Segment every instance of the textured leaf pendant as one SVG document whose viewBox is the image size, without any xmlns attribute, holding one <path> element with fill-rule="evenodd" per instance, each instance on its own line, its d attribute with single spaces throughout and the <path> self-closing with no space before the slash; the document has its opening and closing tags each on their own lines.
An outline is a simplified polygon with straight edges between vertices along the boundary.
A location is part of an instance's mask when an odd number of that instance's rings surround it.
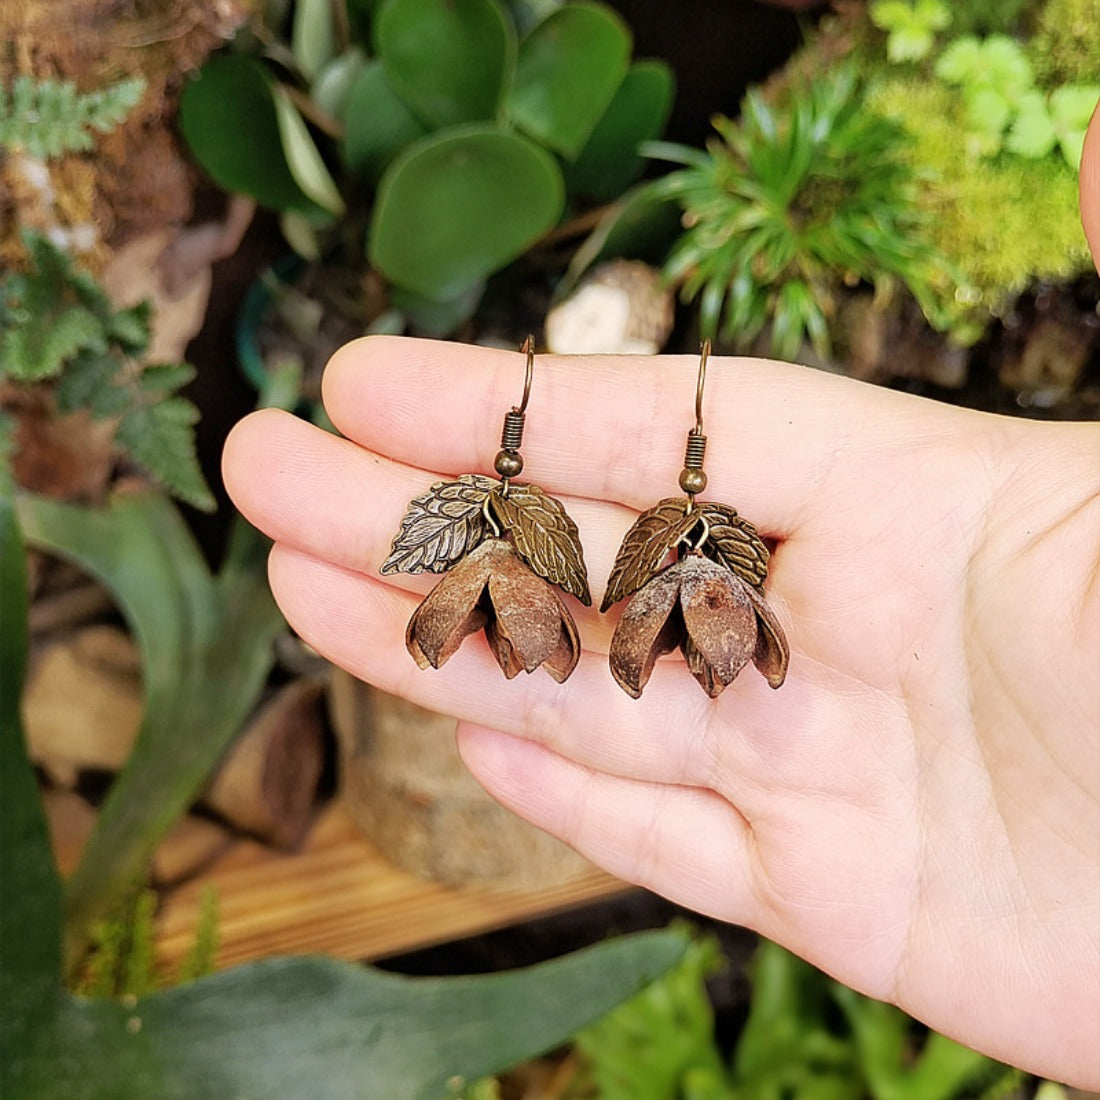
<svg viewBox="0 0 1100 1100">
<path fill-rule="evenodd" d="M 615 680 L 635 699 L 640 696 L 660 655 L 679 647 L 692 674 L 711 698 L 717 697 L 751 659 L 774 689 L 785 680 L 790 655 L 782 628 L 763 596 L 770 554 L 753 525 L 728 505 L 694 499 L 707 485 L 702 467 L 707 440 L 702 431 L 701 405 L 709 342 L 701 355 L 696 401 L 696 425 L 690 432 L 680 482 L 685 498 L 665 498 L 640 515 L 624 537 L 610 574 L 601 612 L 630 597 L 612 638 L 608 660 Z"/>
<path fill-rule="evenodd" d="M 511 481 L 524 467 L 519 450 L 533 372 L 533 345 L 529 336 L 523 347 L 527 360 L 523 400 L 506 414 L 501 448 L 494 465 L 500 479 L 478 474 L 464 474 L 452 481 L 440 481 L 411 501 L 380 572 L 385 575 L 401 572 L 446 574 L 415 611 L 406 631 L 406 646 L 421 668 L 443 666 L 468 635 L 483 629 L 493 653 L 507 678 L 542 667 L 555 679 L 562 683 L 576 666 L 580 653 L 579 637 L 572 615 L 554 587 L 592 604 L 578 530 L 560 502 L 536 486 Z"/>
</svg>

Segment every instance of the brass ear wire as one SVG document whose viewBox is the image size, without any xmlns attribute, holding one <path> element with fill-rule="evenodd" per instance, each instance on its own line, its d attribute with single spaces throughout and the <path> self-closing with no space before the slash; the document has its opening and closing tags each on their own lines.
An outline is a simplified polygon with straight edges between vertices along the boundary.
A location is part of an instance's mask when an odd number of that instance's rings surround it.
<svg viewBox="0 0 1100 1100">
<path fill-rule="evenodd" d="M 529 401 L 533 378 L 534 352 L 534 341 L 532 336 L 528 334 L 520 350 L 526 354 L 525 380 L 521 402 L 505 414 L 502 431 L 501 448 L 494 460 L 494 469 L 503 481 L 502 492 L 507 496 L 510 479 L 519 475 L 523 468 L 523 459 L 519 451 L 522 441 L 525 419 L 525 412 Z"/>
<path fill-rule="evenodd" d="M 707 441 L 707 437 L 703 431 L 703 418 L 702 413 L 707 361 L 711 350 L 711 342 L 708 338 L 701 347 L 697 381 L 695 408 L 695 425 L 688 433 L 685 453 L 684 466 L 679 476 L 679 487 L 687 494 L 692 508 L 696 494 L 703 492 L 707 484 L 707 476 L 703 469 Z"/>
</svg>

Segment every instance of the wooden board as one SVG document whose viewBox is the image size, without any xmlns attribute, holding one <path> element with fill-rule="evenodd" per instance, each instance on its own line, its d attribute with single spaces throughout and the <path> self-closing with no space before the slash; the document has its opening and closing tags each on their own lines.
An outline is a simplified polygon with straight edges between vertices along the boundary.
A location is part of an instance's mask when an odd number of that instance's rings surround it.
<svg viewBox="0 0 1100 1100">
<path fill-rule="evenodd" d="M 168 892 L 158 915 L 158 962 L 171 973 L 192 943 L 201 892 L 208 883 L 216 889 L 219 903 L 219 968 L 274 954 L 322 953 L 354 961 L 376 958 L 468 936 L 630 890 L 629 885 L 594 868 L 565 883 L 533 889 L 507 890 L 479 886 L 455 888 L 429 882 L 396 868 L 380 855 L 335 802 L 324 810 L 299 853 L 278 853 L 250 841 L 237 841 L 196 878 Z"/>
</svg>

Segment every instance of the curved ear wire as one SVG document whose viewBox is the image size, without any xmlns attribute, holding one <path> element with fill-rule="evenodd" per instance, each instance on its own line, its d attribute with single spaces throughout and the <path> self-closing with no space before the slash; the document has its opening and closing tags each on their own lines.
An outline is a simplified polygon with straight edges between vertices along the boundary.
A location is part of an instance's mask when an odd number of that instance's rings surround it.
<svg viewBox="0 0 1100 1100">
<path fill-rule="evenodd" d="M 704 491 L 707 484 L 707 477 L 703 469 L 707 438 L 703 431 L 703 421 L 702 412 L 707 362 L 711 349 L 711 343 L 709 339 L 702 344 L 697 379 L 695 407 L 695 425 L 688 433 L 685 453 L 684 466 L 679 476 L 679 486 L 688 496 L 693 507 L 695 495 Z"/>
</svg>

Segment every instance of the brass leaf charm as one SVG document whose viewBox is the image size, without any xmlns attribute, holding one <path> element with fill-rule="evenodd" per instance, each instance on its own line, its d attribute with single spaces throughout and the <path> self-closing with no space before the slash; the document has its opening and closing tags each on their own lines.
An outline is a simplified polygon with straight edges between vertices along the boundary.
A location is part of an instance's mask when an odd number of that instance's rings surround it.
<svg viewBox="0 0 1100 1100">
<path fill-rule="evenodd" d="M 751 522 L 741 517 L 733 507 L 718 503 L 703 502 L 697 505 L 709 527 L 709 534 L 702 547 L 703 553 L 726 567 L 757 589 L 762 590 L 767 576 L 770 553 Z"/>
<path fill-rule="evenodd" d="M 577 528 L 560 502 L 535 485 L 510 483 L 506 495 L 499 490 L 492 495 L 490 506 L 513 543 L 518 554 L 536 574 L 577 598 L 588 607 L 592 602 Z"/>
<path fill-rule="evenodd" d="M 612 568 L 600 610 L 605 613 L 613 604 L 637 591 L 654 576 L 667 555 L 700 520 L 700 511 L 689 511 L 688 502 L 685 498 L 665 498 L 641 514 L 624 537 Z"/>
<path fill-rule="evenodd" d="M 390 553 L 379 571 L 385 575 L 397 572 L 418 573 L 442 573 L 482 542 L 488 532 L 482 507 L 499 484 L 494 478 L 475 474 L 463 474 L 455 481 L 441 481 L 433 484 L 427 492 L 411 501 L 392 544 Z"/>
</svg>

